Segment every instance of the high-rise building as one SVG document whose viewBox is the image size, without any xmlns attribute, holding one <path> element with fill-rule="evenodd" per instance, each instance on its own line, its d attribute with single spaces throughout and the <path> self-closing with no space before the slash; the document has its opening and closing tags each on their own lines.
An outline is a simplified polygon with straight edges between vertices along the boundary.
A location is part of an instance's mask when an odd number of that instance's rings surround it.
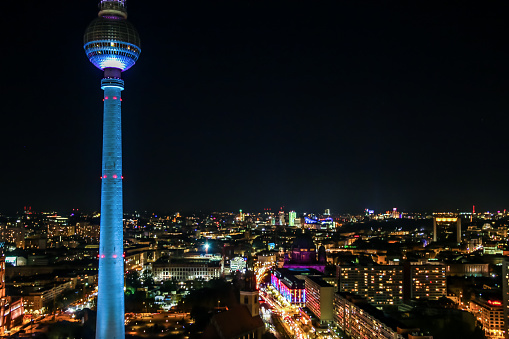
<svg viewBox="0 0 509 339">
<path fill-rule="evenodd" d="M 333 309 L 334 287 L 326 282 L 319 276 L 313 276 L 305 276 L 306 305 L 306 307 L 315 315 L 320 323 L 325 323 L 333 321 Z"/>
<path fill-rule="evenodd" d="M 447 295 L 446 266 L 440 263 L 422 265 L 418 263 L 404 263 L 404 275 L 403 279 L 404 289 L 404 300 L 425 298 L 431 300 L 437 300 Z"/>
<path fill-rule="evenodd" d="M 502 288 L 503 310 L 505 322 L 504 323 L 504 334 L 506 339 L 509 339 L 509 320 L 508 322 L 509 316 L 509 259 L 504 259 L 502 263 Z"/>
<path fill-rule="evenodd" d="M 423 264 L 407 262 L 402 265 L 345 265 L 337 266 L 337 277 L 339 281 L 339 292 L 345 292 L 352 293 L 367 299 L 368 302 L 375 305 L 389 305 L 402 303 L 406 300 L 424 298 L 432 300 L 437 300 L 442 297 L 447 295 L 446 274 L 446 266 L 440 263 L 434 264 Z"/>
<path fill-rule="evenodd" d="M 335 294 L 334 301 L 334 322 L 337 328 L 344 332 L 349 338 L 378 339 L 433 339 L 433 336 L 423 334 L 419 328 L 409 327 L 393 318 L 387 317 L 384 312 L 371 305 L 364 299 L 354 294 L 342 292 Z"/>
<path fill-rule="evenodd" d="M 295 226 L 296 212 L 294 211 L 290 211 L 289 214 L 289 221 L 288 225 L 291 226 Z"/>
<path fill-rule="evenodd" d="M 282 211 L 279 211 L 279 225 L 286 225 L 285 220 L 285 215 L 284 211 L 280 210 Z"/>
<path fill-rule="evenodd" d="M 442 241 L 452 243 L 461 243 L 461 218 L 458 216 L 444 215 L 439 216 L 435 216 L 433 219 L 433 242 Z"/>
<path fill-rule="evenodd" d="M 494 296 L 485 297 L 476 293 L 476 297 L 470 301 L 469 307 L 471 313 L 473 313 L 477 320 L 481 325 L 484 330 L 486 339 L 504 339 L 505 335 L 504 327 L 505 322 L 503 303 L 499 296 L 494 297 Z"/>
<path fill-rule="evenodd" d="M 101 83 L 101 88 L 104 92 L 104 103 L 101 200 L 99 266 L 97 312 L 96 339 L 117 339 L 125 337 L 124 306 L 123 219 L 122 186 L 121 100 L 121 93 L 124 88 L 124 82 L 121 77 L 121 73 L 132 67 L 137 61 L 141 51 L 139 36 L 135 28 L 127 19 L 127 13 L 124 0 L 100 0 L 98 17 L 89 24 L 84 35 L 84 49 L 91 63 L 105 73 Z"/>
<path fill-rule="evenodd" d="M 367 299 L 369 303 L 379 305 L 388 305 L 399 304 L 403 302 L 403 267 L 398 265 L 369 265 L 367 266 L 354 265 L 350 266 L 337 266 L 337 276 L 339 280 L 339 291 L 353 293 Z"/>
<path fill-rule="evenodd" d="M 12 327 L 17 326 L 22 324 L 24 312 L 23 298 L 16 298 L 15 300 L 9 296 L 6 296 L 5 273 L 5 258 L 0 256 L 0 335 L 5 335 L 5 332 L 11 329 Z"/>
</svg>

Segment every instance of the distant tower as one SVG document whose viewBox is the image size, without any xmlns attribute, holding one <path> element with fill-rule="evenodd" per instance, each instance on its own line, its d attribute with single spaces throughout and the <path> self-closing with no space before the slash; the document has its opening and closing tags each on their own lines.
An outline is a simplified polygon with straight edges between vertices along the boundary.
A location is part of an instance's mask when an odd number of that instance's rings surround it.
<svg viewBox="0 0 509 339">
<path fill-rule="evenodd" d="M 259 293 L 256 287 L 256 277 L 254 272 L 253 263 L 253 258 L 250 252 L 247 259 L 246 270 L 244 281 L 244 285 L 240 292 L 240 303 L 247 306 L 252 317 L 259 316 L 259 308 L 260 306 L 258 301 L 259 297 Z"/>
<path fill-rule="evenodd" d="M 296 212 L 294 211 L 290 211 L 289 214 L 289 221 L 288 225 L 291 226 L 295 226 Z"/>
<path fill-rule="evenodd" d="M 282 211 L 279 211 L 279 225 L 286 225 L 285 220 L 285 215 L 284 211 L 280 210 Z"/>
<path fill-rule="evenodd" d="M 102 0 L 99 5 L 99 17 L 92 21 L 86 30 L 84 37 L 84 48 L 88 58 L 96 67 L 104 71 L 104 76 L 101 82 L 101 88 L 104 92 L 103 146 L 102 155 L 102 173 L 99 265 L 96 339 L 116 339 L 125 338 L 124 307 L 124 271 L 123 248 L 123 214 L 122 191 L 122 155 L 121 132 L 121 92 L 124 88 L 124 82 L 121 78 L 121 72 L 126 71 L 134 65 L 140 54 L 140 42 L 138 33 L 132 24 L 127 21 L 127 13 L 124 0 Z"/>
<path fill-rule="evenodd" d="M 451 242 L 454 239 L 457 244 L 461 244 L 461 219 L 459 216 L 455 217 L 447 216 L 435 216 L 433 219 L 433 242 L 441 241 L 447 241 Z M 448 235 L 455 233 L 455 238 Z M 442 232 L 442 236 L 438 235 Z"/>
</svg>

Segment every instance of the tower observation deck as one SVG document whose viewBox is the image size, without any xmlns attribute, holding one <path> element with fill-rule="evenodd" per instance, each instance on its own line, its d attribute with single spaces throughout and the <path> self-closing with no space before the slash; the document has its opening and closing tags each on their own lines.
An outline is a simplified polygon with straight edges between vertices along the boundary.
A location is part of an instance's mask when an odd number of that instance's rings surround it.
<svg viewBox="0 0 509 339">
<path fill-rule="evenodd" d="M 114 339 L 125 338 L 124 308 L 124 265 L 123 242 L 122 163 L 121 117 L 121 92 L 124 88 L 124 82 L 121 78 L 121 73 L 134 66 L 141 52 L 139 35 L 133 25 L 127 21 L 127 13 L 124 0 L 102 0 L 99 5 L 99 13 L 97 18 L 91 22 L 84 34 L 84 48 L 87 56 L 92 64 L 104 72 L 104 76 L 101 82 L 101 88 L 104 92 L 104 102 L 101 199 L 100 239 L 96 339 Z"/>
</svg>

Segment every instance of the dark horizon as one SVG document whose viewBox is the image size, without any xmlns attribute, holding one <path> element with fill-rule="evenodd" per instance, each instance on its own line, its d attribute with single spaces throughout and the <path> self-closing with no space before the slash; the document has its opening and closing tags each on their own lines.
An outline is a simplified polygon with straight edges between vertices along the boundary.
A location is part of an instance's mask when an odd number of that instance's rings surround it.
<svg viewBox="0 0 509 339">
<path fill-rule="evenodd" d="M 124 210 L 174 211 L 205 210 L 262 210 L 267 207 L 286 206 L 285 210 L 307 211 L 361 211 L 366 207 L 380 212 L 395 207 L 403 211 L 468 211 L 503 210 L 509 206 L 505 128 L 508 124 L 508 88 L 507 3 L 413 3 L 397 4 L 368 3 L 220 1 L 216 2 L 147 2 L 128 0 L 129 19 L 140 31 L 142 53 L 136 66 L 124 75 L 123 112 Z M 38 210 L 99 210 L 100 195 L 102 115 L 101 73 L 88 62 L 81 43 L 86 26 L 97 13 L 97 0 L 74 2 L 60 0 L 50 4 L 36 2 L 23 9 L 22 26 L 18 15 L 7 16 L 7 26 L 17 29 L 6 37 L 3 131 L 0 136 L 2 158 L 0 211 L 19 211 L 27 204 Z M 18 13 L 20 4 L 7 3 L 6 13 Z"/>
</svg>

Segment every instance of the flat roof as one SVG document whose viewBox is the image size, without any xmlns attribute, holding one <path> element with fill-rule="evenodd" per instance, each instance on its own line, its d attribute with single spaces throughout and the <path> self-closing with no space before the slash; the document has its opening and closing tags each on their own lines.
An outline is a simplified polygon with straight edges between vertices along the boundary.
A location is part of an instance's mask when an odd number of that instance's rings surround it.
<svg viewBox="0 0 509 339">
<path fill-rule="evenodd" d="M 311 280 L 317 284 L 321 287 L 334 287 L 322 279 L 322 276 L 318 276 L 314 275 L 315 276 L 306 276 L 306 278 Z"/>
</svg>

